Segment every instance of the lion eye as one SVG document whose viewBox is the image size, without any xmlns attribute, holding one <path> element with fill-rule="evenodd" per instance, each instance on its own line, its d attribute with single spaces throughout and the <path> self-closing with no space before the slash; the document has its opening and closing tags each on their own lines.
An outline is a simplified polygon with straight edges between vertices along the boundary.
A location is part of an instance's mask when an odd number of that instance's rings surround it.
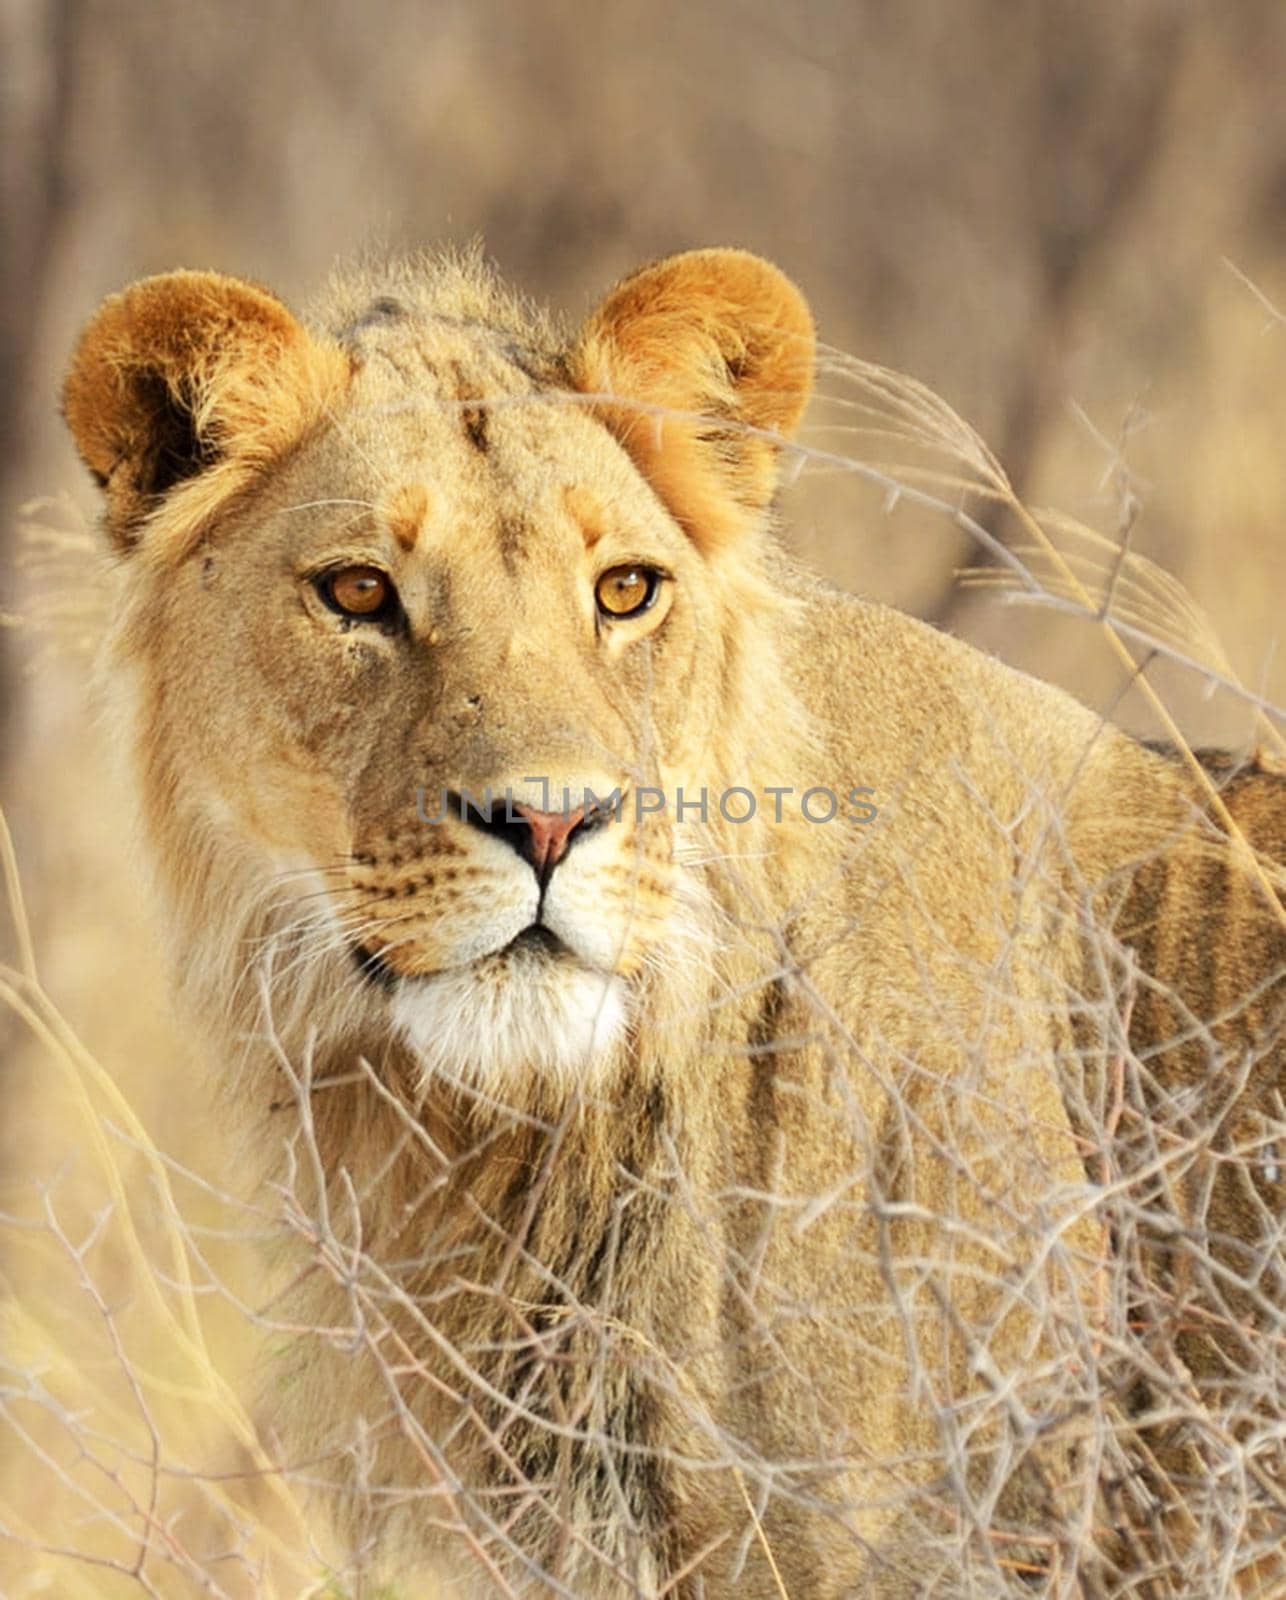
<svg viewBox="0 0 1286 1600">
<path fill-rule="evenodd" d="M 343 615 L 368 620 L 386 620 L 397 607 L 396 591 L 387 574 L 372 566 L 360 565 L 333 570 L 318 579 L 318 588 L 322 598 L 332 609 Z"/>
<path fill-rule="evenodd" d="M 636 615 L 646 610 L 654 602 L 660 586 L 660 574 L 653 569 L 636 565 L 626 565 L 609 569 L 599 577 L 596 587 L 596 599 L 600 612 L 606 616 L 619 619 Z"/>
</svg>

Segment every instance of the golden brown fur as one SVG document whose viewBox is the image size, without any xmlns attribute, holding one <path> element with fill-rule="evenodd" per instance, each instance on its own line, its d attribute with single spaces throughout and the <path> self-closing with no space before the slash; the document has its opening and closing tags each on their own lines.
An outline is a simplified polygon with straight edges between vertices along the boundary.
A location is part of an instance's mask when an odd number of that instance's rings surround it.
<svg viewBox="0 0 1286 1600">
<path fill-rule="evenodd" d="M 1253 879 L 1211 820 L 1207 790 L 1179 759 L 1136 744 L 1063 695 L 905 617 L 825 589 L 786 562 L 767 526 L 781 450 L 809 398 L 812 320 L 793 285 L 753 256 L 709 250 L 658 263 L 620 284 L 573 337 L 514 300 L 476 263 L 413 262 L 339 280 L 310 329 L 260 290 L 206 273 L 150 279 L 108 302 L 82 338 L 67 385 L 68 422 L 108 493 L 107 530 L 127 562 L 113 653 L 181 986 L 312 1260 L 293 1296 L 282 1411 L 300 1454 L 322 1454 L 392 1565 L 426 1563 L 475 1594 L 896 1596 L 1006 1592 L 1022 1571 L 1111 1593 L 1111 1570 L 1157 1564 L 1148 1594 L 1171 1593 L 1201 1534 L 1166 1524 L 1167 1461 L 1201 1462 L 1200 1441 L 1148 1422 L 1157 1375 L 1120 1374 L 1132 1293 L 1183 1306 L 1167 1344 L 1216 1410 L 1282 1294 L 1270 1236 L 1286 1163 L 1263 1155 L 1281 1121 L 1283 912 L 1270 893 L 1286 815 L 1282 780 L 1263 769 L 1228 780 L 1228 806 L 1266 862 Z M 544 812 L 537 777 L 573 795 L 659 791 L 667 806 L 582 831 L 541 892 L 511 828 L 482 828 L 451 807 L 431 825 L 439 791 L 504 791 Z M 1096 1429 L 1128 1414 L 1153 1476 L 1126 1494 L 1137 1537 L 1096 1535 L 1118 1458 Z M 321 598 L 326 572 L 354 564 L 390 574 L 402 611 L 385 625 L 338 616 Z M 619 622 L 595 609 L 598 576 L 633 562 L 664 573 L 651 609 Z M 1192 1299 L 1182 1245 L 1209 1214 L 1243 1290 L 1208 1274 Z M 736 785 L 761 797 L 752 821 L 731 822 L 714 798 Z M 834 790 L 845 816 L 809 822 L 794 797 Z M 1244 1528 L 1247 1565 L 1263 1546 L 1271 1496 Z M 1141 1268 L 1128 1293 L 1102 1288 L 1134 1250 Z M 708 793 L 707 816 L 674 814 L 678 789 Z M 1167 1117 L 1191 1134 L 1177 1165 L 1166 1154 Z M 1207 1096 L 1228 1108 L 1213 1142 L 1202 1134 Z M 560 945 L 522 934 L 538 915 Z"/>
</svg>

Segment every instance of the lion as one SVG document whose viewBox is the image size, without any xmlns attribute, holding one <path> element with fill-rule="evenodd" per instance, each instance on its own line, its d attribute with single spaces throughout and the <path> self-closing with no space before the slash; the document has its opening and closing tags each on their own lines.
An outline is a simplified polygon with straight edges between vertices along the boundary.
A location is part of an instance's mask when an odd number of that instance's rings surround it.
<svg viewBox="0 0 1286 1600">
<path fill-rule="evenodd" d="M 251 282 L 191 270 L 145 279 L 107 300 L 80 337 L 65 385 L 66 421 L 100 489 L 122 589 L 107 655 L 184 1013 L 194 1019 L 258 1170 L 284 1194 L 292 1288 L 272 1309 L 293 1333 L 268 1385 L 274 1423 L 393 1571 L 464 1594 L 721 1597 L 1189 1593 L 1273 1581 L 1284 1485 L 1261 1399 L 1236 1400 L 1281 1344 L 1286 782 L 1268 757 L 1233 766 L 1139 743 L 1069 696 L 903 614 L 831 589 L 787 556 L 775 531 L 777 489 L 813 385 L 814 321 L 795 284 L 753 254 L 708 248 L 654 262 L 621 281 L 575 331 L 519 299 L 476 257 L 415 258 L 343 272 L 307 320 Z M 1203 1487 L 1226 1450 L 1240 1461 L 1245 1513 L 1232 1531 Z"/>
</svg>

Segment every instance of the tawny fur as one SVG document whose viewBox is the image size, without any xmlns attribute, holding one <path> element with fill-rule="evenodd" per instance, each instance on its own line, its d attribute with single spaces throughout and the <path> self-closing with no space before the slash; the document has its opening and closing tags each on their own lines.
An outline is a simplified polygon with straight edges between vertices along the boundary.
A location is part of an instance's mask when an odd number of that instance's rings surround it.
<svg viewBox="0 0 1286 1600">
<path fill-rule="evenodd" d="M 476 262 L 415 261 L 342 277 L 308 327 L 260 289 L 202 273 L 150 279 L 109 302 L 81 339 L 67 387 L 67 420 L 108 493 L 107 530 L 127 562 L 112 654 L 183 997 L 313 1256 L 283 1315 L 300 1328 L 280 1380 L 280 1415 L 301 1459 L 322 1453 L 391 1566 L 433 1568 L 472 1594 L 810 1596 L 986 1593 L 1078 1546 L 1087 1573 L 1132 1559 L 1089 1533 L 1103 1516 L 1086 1396 L 1103 1350 L 1102 1112 L 1123 1050 L 1148 1063 L 1134 1111 L 1198 1123 L 1202 1096 L 1228 1099 L 1216 1141 L 1177 1175 L 1167 1198 L 1180 1225 L 1213 1202 L 1224 1260 L 1243 1275 L 1286 1191 L 1272 1163 L 1226 1159 L 1279 1113 L 1283 1066 L 1283 779 L 1262 768 L 1229 778 L 1229 807 L 1265 858 L 1253 876 L 1212 819 L 1208 791 L 1179 758 L 1138 745 L 1065 696 L 899 614 L 831 592 L 785 560 L 768 527 L 781 452 L 809 397 L 813 327 L 799 291 L 767 264 L 730 250 L 662 261 L 625 280 L 574 335 L 513 298 Z M 574 845 L 540 894 L 511 840 L 453 814 L 429 826 L 416 799 L 489 788 L 541 809 L 537 778 L 573 794 L 662 792 L 666 811 L 624 814 Z M 1172 1343 L 1216 1402 L 1281 1279 L 1268 1269 L 1225 1325 Z M 318 575 L 359 564 L 391 575 L 403 614 L 387 626 L 339 617 L 319 597 Z M 597 576 L 634 562 L 666 575 L 653 607 L 620 623 L 595 614 Z M 1164 1295 L 1183 1277 L 1181 1239 L 1161 1228 L 1140 1257 Z M 804 820 L 796 798 L 811 787 L 874 800 L 825 825 Z M 716 803 L 731 785 L 797 797 L 738 825 Z M 562 949 L 510 946 L 538 907 Z M 1147 1184 L 1141 1141 L 1122 1140 L 1123 1183 Z M 1138 1427 L 1155 1471 L 1168 1445 Z M 675 817 L 677 789 L 708 804 Z"/>
</svg>

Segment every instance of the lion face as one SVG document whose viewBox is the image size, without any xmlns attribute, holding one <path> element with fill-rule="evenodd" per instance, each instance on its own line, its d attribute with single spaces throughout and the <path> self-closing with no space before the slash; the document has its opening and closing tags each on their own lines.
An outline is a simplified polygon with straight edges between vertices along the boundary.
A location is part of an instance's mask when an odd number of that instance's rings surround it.
<svg viewBox="0 0 1286 1600">
<path fill-rule="evenodd" d="M 274 872 L 301 869 L 376 1006 L 387 1005 L 425 1059 L 444 1070 L 465 1060 L 490 1077 L 519 1058 L 558 1072 L 601 1057 L 621 1035 L 628 982 L 664 937 L 675 908 L 672 817 L 638 808 L 639 796 L 685 765 L 685 686 L 709 676 L 708 641 L 717 634 L 717 605 L 697 554 L 611 436 L 579 406 L 539 395 L 517 370 L 479 376 L 479 390 L 497 399 L 481 424 L 420 377 L 412 390 L 369 345 L 339 414 L 287 464 L 268 498 L 251 502 L 205 559 L 178 576 L 186 589 L 170 642 L 214 666 L 190 686 L 183 721 L 209 730 L 211 816 L 231 814 L 239 838 L 254 837 Z M 405 329 L 397 347 L 416 353 L 417 332 Z"/>
<path fill-rule="evenodd" d="M 701 905 L 676 845 L 674 797 L 704 784 L 729 682 L 730 648 L 772 477 L 770 427 L 793 424 L 806 394 L 811 347 L 806 311 L 780 274 L 731 251 L 654 267 L 621 285 L 569 350 L 502 301 L 490 280 L 463 269 L 339 306 L 329 338 L 306 334 L 282 307 L 247 286 L 185 273 L 139 285 L 106 306 L 83 339 L 67 388 L 67 413 L 86 457 L 107 483 L 110 529 L 133 579 L 122 646 L 142 666 L 139 726 L 156 828 L 175 817 L 246 864 L 305 960 L 340 964 L 346 1001 L 411 1043 L 423 1069 L 496 1085 L 516 1072 L 579 1078 L 609 1065 L 623 1041 L 637 990 Z M 685 353 L 691 369 L 686 393 L 672 386 Z M 664 345 L 666 383 L 658 385 L 657 341 Z"/>
</svg>

